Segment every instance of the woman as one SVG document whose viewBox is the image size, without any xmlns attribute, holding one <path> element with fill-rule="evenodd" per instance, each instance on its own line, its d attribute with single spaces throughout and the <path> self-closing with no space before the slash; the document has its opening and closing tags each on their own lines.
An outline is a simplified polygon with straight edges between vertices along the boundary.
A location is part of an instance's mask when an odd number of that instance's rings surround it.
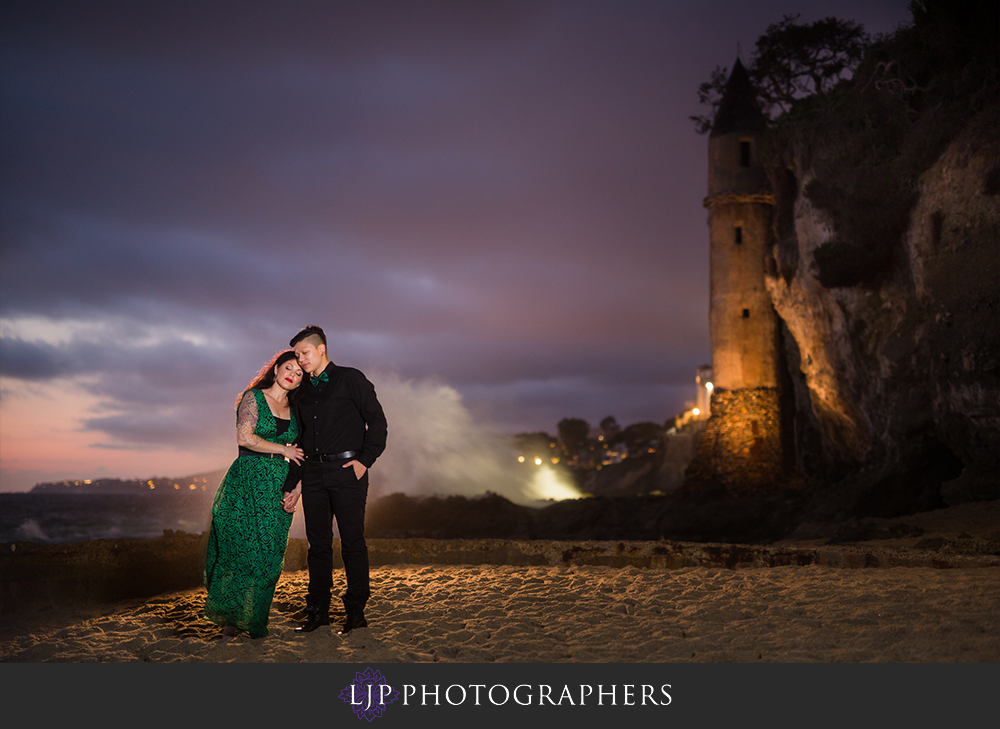
<svg viewBox="0 0 1000 729">
<path fill-rule="evenodd" d="M 280 576 L 292 515 L 282 505 L 283 490 L 298 483 L 298 474 L 304 453 L 295 444 L 301 431 L 292 409 L 292 401 L 303 375 L 292 350 L 279 353 L 265 366 L 242 394 L 237 403 L 237 439 L 239 453 L 219 487 L 214 500 L 204 576 L 207 593 L 204 618 L 223 627 L 223 641 L 231 640 L 240 630 L 254 638 L 266 635 L 269 612 L 277 580 Z"/>
</svg>

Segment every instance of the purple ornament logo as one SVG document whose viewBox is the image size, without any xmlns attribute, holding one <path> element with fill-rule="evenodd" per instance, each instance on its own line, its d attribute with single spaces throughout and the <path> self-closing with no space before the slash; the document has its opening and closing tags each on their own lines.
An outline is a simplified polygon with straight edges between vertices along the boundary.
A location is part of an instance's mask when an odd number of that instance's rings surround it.
<svg viewBox="0 0 1000 729">
<path fill-rule="evenodd" d="M 339 698 L 350 704 L 353 712 L 360 718 L 370 722 L 375 718 L 382 716 L 387 705 L 399 698 L 399 691 L 390 686 L 380 672 L 373 670 L 369 667 L 363 672 L 356 673 L 354 681 L 340 692 Z"/>
</svg>

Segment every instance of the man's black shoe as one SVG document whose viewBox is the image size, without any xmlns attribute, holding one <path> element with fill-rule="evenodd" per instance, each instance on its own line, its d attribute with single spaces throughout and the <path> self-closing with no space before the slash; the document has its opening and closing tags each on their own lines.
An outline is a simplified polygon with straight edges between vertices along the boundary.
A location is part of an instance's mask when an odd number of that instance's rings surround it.
<svg viewBox="0 0 1000 729">
<path fill-rule="evenodd" d="M 356 628 L 363 628 L 368 627 L 368 623 L 362 611 L 361 613 L 349 614 L 346 620 L 340 630 L 338 630 L 338 635 L 345 635 Z"/>
<path fill-rule="evenodd" d="M 329 625 L 330 623 L 328 612 L 307 608 L 307 618 L 305 623 L 294 630 L 298 633 L 306 633 L 311 632 L 322 626 Z"/>
</svg>

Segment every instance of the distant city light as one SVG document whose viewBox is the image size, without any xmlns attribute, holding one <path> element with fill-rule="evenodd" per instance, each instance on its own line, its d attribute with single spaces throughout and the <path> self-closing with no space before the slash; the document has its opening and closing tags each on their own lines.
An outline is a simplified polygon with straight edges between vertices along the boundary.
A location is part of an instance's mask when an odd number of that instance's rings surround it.
<svg viewBox="0 0 1000 729">
<path fill-rule="evenodd" d="M 536 465 L 540 466 L 542 462 L 542 459 L 537 457 L 534 459 L 535 465 Z"/>
<path fill-rule="evenodd" d="M 701 412 L 699 408 L 694 408 L 692 411 L 693 415 L 697 416 L 700 415 L 700 411 Z"/>
<path fill-rule="evenodd" d="M 714 384 L 710 381 L 705 384 L 705 388 L 710 392 L 712 392 L 714 388 Z"/>
<path fill-rule="evenodd" d="M 518 462 L 522 463 L 525 461 L 525 457 L 523 455 L 518 457 Z"/>
</svg>

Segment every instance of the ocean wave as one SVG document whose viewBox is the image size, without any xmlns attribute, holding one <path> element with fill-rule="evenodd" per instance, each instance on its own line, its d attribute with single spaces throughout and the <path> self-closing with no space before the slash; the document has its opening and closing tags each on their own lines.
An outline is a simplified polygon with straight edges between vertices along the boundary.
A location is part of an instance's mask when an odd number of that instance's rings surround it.
<svg viewBox="0 0 1000 729">
<path fill-rule="evenodd" d="M 41 543 L 49 543 L 51 540 L 42 528 L 36 519 L 30 518 L 20 524 L 15 531 L 19 541 L 27 541 Z"/>
</svg>

